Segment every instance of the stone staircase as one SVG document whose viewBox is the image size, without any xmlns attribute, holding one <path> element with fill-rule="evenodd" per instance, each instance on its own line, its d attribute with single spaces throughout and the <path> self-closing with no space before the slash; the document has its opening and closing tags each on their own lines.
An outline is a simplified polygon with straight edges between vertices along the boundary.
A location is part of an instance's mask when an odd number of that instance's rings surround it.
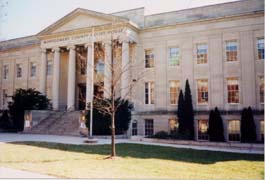
<svg viewBox="0 0 265 180">
<path fill-rule="evenodd" d="M 80 112 L 78 111 L 73 111 L 69 112 L 65 111 L 54 111 L 46 118 L 41 121 L 40 123 L 35 126 L 29 131 L 26 133 L 39 134 L 59 135 L 64 135 L 79 136 L 79 116 Z"/>
</svg>

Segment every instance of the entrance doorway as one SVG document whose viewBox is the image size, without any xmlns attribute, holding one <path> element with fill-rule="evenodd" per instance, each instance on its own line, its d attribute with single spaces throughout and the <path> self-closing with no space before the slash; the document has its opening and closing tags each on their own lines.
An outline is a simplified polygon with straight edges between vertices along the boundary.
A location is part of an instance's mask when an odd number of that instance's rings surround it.
<svg viewBox="0 0 265 180">
<path fill-rule="evenodd" d="M 78 97 L 78 109 L 80 110 L 84 110 L 86 106 L 86 84 L 84 83 L 80 84 L 78 84 L 78 94 L 79 92 Z"/>
</svg>

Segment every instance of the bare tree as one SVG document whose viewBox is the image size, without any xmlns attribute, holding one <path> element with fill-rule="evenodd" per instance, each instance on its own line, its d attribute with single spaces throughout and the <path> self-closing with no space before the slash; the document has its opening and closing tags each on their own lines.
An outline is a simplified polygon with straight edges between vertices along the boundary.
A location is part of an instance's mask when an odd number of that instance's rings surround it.
<svg viewBox="0 0 265 180">
<path fill-rule="evenodd" d="M 111 54 L 109 61 L 104 61 L 104 74 L 97 74 L 99 70 L 98 67 L 91 67 L 96 74 L 94 84 L 97 88 L 94 94 L 93 91 L 93 108 L 104 114 L 110 115 L 111 119 L 111 154 L 111 158 L 116 156 L 115 137 L 115 115 L 118 109 L 121 105 L 123 101 L 115 101 L 121 97 L 121 91 L 126 90 L 122 98 L 129 100 L 131 99 L 131 91 L 134 86 L 144 77 L 145 71 L 139 71 L 141 68 L 142 62 L 132 61 L 132 59 L 126 60 L 127 63 L 122 62 L 121 55 L 123 53 L 122 49 L 122 45 L 119 39 L 121 38 L 116 36 L 114 39 L 113 33 L 114 29 L 115 21 L 113 21 L 112 26 L 111 32 L 106 39 L 108 39 L 110 44 Z M 105 57 L 110 54 L 103 52 L 102 44 L 95 44 L 95 51 L 94 49 L 95 56 L 95 60 L 104 57 L 104 59 L 108 59 L 110 57 Z M 128 83 L 126 87 L 122 83 L 122 76 L 127 73 L 129 73 L 134 69 L 138 69 L 138 73 L 132 75 L 126 76 Z M 77 56 L 81 59 L 85 60 L 87 58 L 77 52 Z M 79 68 L 83 65 L 79 64 Z M 108 82 L 108 84 L 104 84 L 104 82 Z M 85 100 L 84 96 L 83 98 L 84 102 Z M 130 48 L 127 49 L 129 52 Z M 91 66 L 91 64 L 88 65 Z M 88 105 L 91 106 L 91 104 Z"/>
</svg>

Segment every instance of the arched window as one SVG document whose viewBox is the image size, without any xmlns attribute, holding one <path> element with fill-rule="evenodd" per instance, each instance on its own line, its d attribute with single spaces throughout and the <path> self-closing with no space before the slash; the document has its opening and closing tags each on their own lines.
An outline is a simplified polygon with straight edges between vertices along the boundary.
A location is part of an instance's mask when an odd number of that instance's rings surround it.
<svg viewBox="0 0 265 180">
<path fill-rule="evenodd" d="M 137 120 L 134 120 L 132 124 L 132 136 L 136 136 L 137 134 Z"/>
</svg>

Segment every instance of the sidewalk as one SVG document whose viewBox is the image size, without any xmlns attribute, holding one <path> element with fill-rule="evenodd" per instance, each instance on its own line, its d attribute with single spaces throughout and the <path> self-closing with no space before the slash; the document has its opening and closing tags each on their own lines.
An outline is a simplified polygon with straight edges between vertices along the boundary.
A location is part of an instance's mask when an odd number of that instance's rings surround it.
<svg viewBox="0 0 265 180">
<path fill-rule="evenodd" d="M 98 139 L 98 142 L 95 144 L 89 144 L 83 142 L 88 139 L 84 138 L 75 136 L 68 136 L 50 135 L 28 134 L 6 133 L 0 133 L 0 145 L 1 143 L 14 142 L 29 141 L 50 142 L 67 144 L 82 145 L 80 144 L 85 145 L 83 144 L 90 145 L 96 145 L 111 144 L 111 140 L 109 139 Z M 148 142 L 138 141 L 127 139 L 116 139 L 116 143 L 128 143 L 137 144 L 154 145 L 167 147 L 180 148 L 190 149 L 201 150 L 215 151 L 228 152 L 238 153 L 257 154 L 264 154 L 264 151 L 247 150 L 243 149 L 221 148 L 223 149 L 213 147 L 201 146 L 191 145 L 169 144 L 162 143 Z"/>
<path fill-rule="evenodd" d="M 38 178 L 46 178 L 44 179 L 54 178 L 52 179 L 56 178 L 56 177 L 40 174 L 26 171 L 18 170 L 9 168 L 1 167 L 0 168 L 0 179 L 7 178 L 16 178 L 23 179 L 36 178 L 40 179 Z"/>
</svg>

